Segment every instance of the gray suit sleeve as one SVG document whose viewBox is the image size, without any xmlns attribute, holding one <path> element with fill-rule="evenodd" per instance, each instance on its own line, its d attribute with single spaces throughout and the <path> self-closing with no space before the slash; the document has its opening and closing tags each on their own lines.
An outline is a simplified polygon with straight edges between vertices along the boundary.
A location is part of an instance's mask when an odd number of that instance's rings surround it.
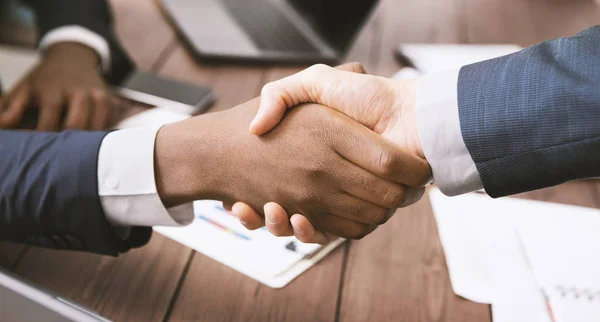
<svg viewBox="0 0 600 322">
<path fill-rule="evenodd" d="M 503 196 L 560 184 L 567 181 L 600 176 L 600 25 L 586 30 L 573 37 L 556 39 L 533 46 L 514 54 L 463 67 L 459 73 L 458 90 L 459 115 L 463 139 L 474 161 L 486 191 L 493 197 Z"/>
</svg>

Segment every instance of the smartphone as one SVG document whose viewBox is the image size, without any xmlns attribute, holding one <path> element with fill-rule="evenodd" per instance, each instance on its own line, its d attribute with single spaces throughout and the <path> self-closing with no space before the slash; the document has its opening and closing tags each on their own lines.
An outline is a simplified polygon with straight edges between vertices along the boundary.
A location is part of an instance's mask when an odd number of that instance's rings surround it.
<svg viewBox="0 0 600 322">
<path fill-rule="evenodd" d="M 210 88 L 173 80 L 158 76 L 147 72 L 135 71 L 118 87 L 114 89 L 122 97 L 149 105 L 156 106 L 187 115 L 197 115 L 202 113 L 208 109 L 214 102 L 215 98 Z"/>
</svg>

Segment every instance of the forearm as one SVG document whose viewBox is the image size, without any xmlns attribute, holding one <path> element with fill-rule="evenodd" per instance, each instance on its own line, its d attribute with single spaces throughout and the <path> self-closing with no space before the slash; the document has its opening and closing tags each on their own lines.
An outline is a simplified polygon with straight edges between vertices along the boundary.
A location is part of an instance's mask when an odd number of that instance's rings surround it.
<svg viewBox="0 0 600 322">
<path fill-rule="evenodd" d="M 220 172 L 230 172 L 228 168 L 227 157 L 230 153 L 230 145 L 219 129 L 219 120 L 227 117 L 225 112 L 197 116 L 192 120 L 166 125 L 161 128 L 156 137 L 154 164 L 155 175 L 157 191 L 164 205 L 168 208 L 203 199 L 226 200 L 227 196 L 223 193 L 223 189 L 226 184 Z"/>
<path fill-rule="evenodd" d="M 70 247 L 114 255 L 122 249 L 115 238 L 112 228 L 106 219 L 99 201 L 96 178 L 98 150 L 101 142 L 106 133 L 98 132 L 78 132 L 44 133 L 0 131 L 0 172 L 2 176 L 0 182 L 0 239 L 5 239 L 49 247 L 56 241 L 56 247 Z M 79 240 L 78 243 L 64 245 L 59 241 Z"/>
<path fill-rule="evenodd" d="M 515 54 L 476 64 L 463 67 L 460 73 L 458 85 L 458 102 L 462 134 L 467 147 L 474 160 L 487 192 L 493 196 L 502 196 L 559 184 L 566 181 L 600 176 L 600 90 L 600 27 L 594 27 L 574 37 L 557 39 L 534 46 Z"/>
</svg>

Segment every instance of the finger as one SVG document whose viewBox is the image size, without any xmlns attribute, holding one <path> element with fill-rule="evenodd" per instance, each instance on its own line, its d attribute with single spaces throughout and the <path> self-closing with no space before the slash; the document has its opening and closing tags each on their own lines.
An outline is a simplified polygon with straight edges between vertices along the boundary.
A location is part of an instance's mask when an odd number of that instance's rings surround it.
<svg viewBox="0 0 600 322">
<path fill-rule="evenodd" d="M 339 135 L 334 137 L 334 148 L 339 154 L 349 161 L 378 176 L 392 181 L 410 186 L 417 187 L 426 185 L 430 180 L 432 175 L 430 166 L 426 161 L 401 148 L 395 144 L 355 122 L 351 120 L 347 120 L 344 124 L 350 128 Z"/>
<path fill-rule="evenodd" d="M 246 204 L 241 202 L 236 202 L 232 207 L 231 211 L 246 228 L 250 230 L 255 230 L 264 226 L 265 226 L 264 217 L 258 213 L 252 208 Z"/>
<path fill-rule="evenodd" d="M 13 128 L 18 126 L 21 122 L 31 100 L 31 94 L 30 87 L 25 84 L 17 88 L 15 92 L 0 100 L 0 121 L 0 127 L 5 128 Z"/>
<path fill-rule="evenodd" d="M 337 195 L 330 196 L 323 208 L 326 213 L 344 218 L 350 220 L 370 225 L 380 225 L 387 222 L 391 215 L 390 209 L 396 209 L 396 207 L 392 208 L 388 208 L 366 201 L 344 192 L 340 191 Z"/>
<path fill-rule="evenodd" d="M 407 186 L 378 176 L 346 160 L 342 160 L 339 166 L 339 170 L 336 175 L 335 183 L 339 189 L 346 193 L 354 196 L 360 199 L 385 208 L 398 208 L 406 206 L 409 199 L 412 200 L 413 191 Z"/>
<path fill-rule="evenodd" d="M 351 195 L 379 206 L 387 209 L 407 207 L 419 201 L 425 192 L 425 188 L 421 186 L 413 187 L 391 181 L 375 175 L 345 160 L 346 164 L 339 166 L 343 171 L 343 177 L 336 179 L 339 189 Z"/>
<path fill-rule="evenodd" d="M 408 187 L 406 201 L 404 206 L 402 207 L 407 207 L 416 203 L 421 200 L 424 194 L 425 194 L 426 188 L 424 187 Z"/>
<path fill-rule="evenodd" d="M 91 97 L 87 92 L 81 90 L 77 90 L 72 93 L 69 103 L 69 106 L 66 119 L 64 123 L 64 129 L 81 130 L 85 130 L 89 128 L 89 122 L 92 111 L 95 107 Z"/>
<path fill-rule="evenodd" d="M 371 225 L 344 218 L 338 214 L 336 215 L 328 213 L 325 213 L 315 218 L 311 221 L 314 228 L 322 232 L 327 233 L 344 238 L 355 239 L 360 239 L 367 235 L 376 229 L 377 225 Z"/>
<path fill-rule="evenodd" d="M 95 91 L 92 95 L 94 102 L 94 107 L 90 122 L 90 129 L 94 131 L 102 130 L 108 128 L 109 124 L 110 114 L 111 108 L 111 100 L 109 96 L 106 92 L 102 91 Z"/>
<path fill-rule="evenodd" d="M 307 218 L 299 214 L 294 214 L 290 219 L 294 234 L 297 239 L 304 243 L 315 243 L 323 245 L 331 241 L 335 237 L 329 234 L 326 234 L 315 229 L 314 227 Z"/>
<path fill-rule="evenodd" d="M 63 103 L 64 102 L 62 94 L 55 90 L 49 89 L 41 91 L 37 96 L 37 103 L 40 109 L 37 130 L 40 131 L 57 131 L 62 117 Z"/>
<path fill-rule="evenodd" d="M 285 209 L 278 204 L 273 202 L 265 204 L 264 209 L 266 226 L 268 231 L 275 236 L 281 237 L 282 236 L 293 236 L 294 234 L 289 218 Z"/>
<path fill-rule="evenodd" d="M 386 94 L 387 82 L 383 78 L 361 74 L 353 71 L 363 72 L 365 68 L 359 67 L 354 63 L 340 66 L 340 69 L 335 69 L 325 65 L 315 65 L 298 73 L 274 82 L 266 84 L 261 91 L 261 100 L 258 112 L 250 126 L 250 133 L 257 135 L 261 135 L 269 131 L 277 125 L 288 109 L 303 103 L 318 103 L 338 110 L 372 129 L 381 117 L 382 112 L 391 109 L 389 102 L 393 101 Z M 379 111 L 376 113 L 363 113 L 367 105 L 370 110 Z M 382 102 L 385 106 L 369 106 L 369 104 Z M 375 95 L 382 95 L 383 99 L 371 99 Z"/>
</svg>

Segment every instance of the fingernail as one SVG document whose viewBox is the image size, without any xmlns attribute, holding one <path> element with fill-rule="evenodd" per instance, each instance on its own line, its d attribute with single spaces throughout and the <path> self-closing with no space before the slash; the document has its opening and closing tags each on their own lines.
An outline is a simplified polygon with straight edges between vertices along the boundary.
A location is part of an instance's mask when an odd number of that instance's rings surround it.
<svg viewBox="0 0 600 322">
<path fill-rule="evenodd" d="M 245 226 L 247 226 L 247 222 L 242 220 L 240 220 L 240 223 Z"/>
<path fill-rule="evenodd" d="M 306 235 L 306 232 L 302 229 L 298 227 L 293 225 L 293 230 L 296 234 L 301 235 Z"/>
<path fill-rule="evenodd" d="M 253 120 L 251 122 L 249 127 L 251 131 L 255 128 L 253 127 L 256 127 L 257 119 L 256 115 Z"/>
<path fill-rule="evenodd" d="M 275 217 L 269 214 L 266 214 L 265 217 L 266 221 L 270 224 L 278 224 L 279 222 L 278 223 L 278 218 Z"/>
<path fill-rule="evenodd" d="M 305 231 L 298 226 L 295 222 L 294 220 L 291 220 L 292 227 L 295 234 L 301 235 L 305 235 Z"/>
</svg>

